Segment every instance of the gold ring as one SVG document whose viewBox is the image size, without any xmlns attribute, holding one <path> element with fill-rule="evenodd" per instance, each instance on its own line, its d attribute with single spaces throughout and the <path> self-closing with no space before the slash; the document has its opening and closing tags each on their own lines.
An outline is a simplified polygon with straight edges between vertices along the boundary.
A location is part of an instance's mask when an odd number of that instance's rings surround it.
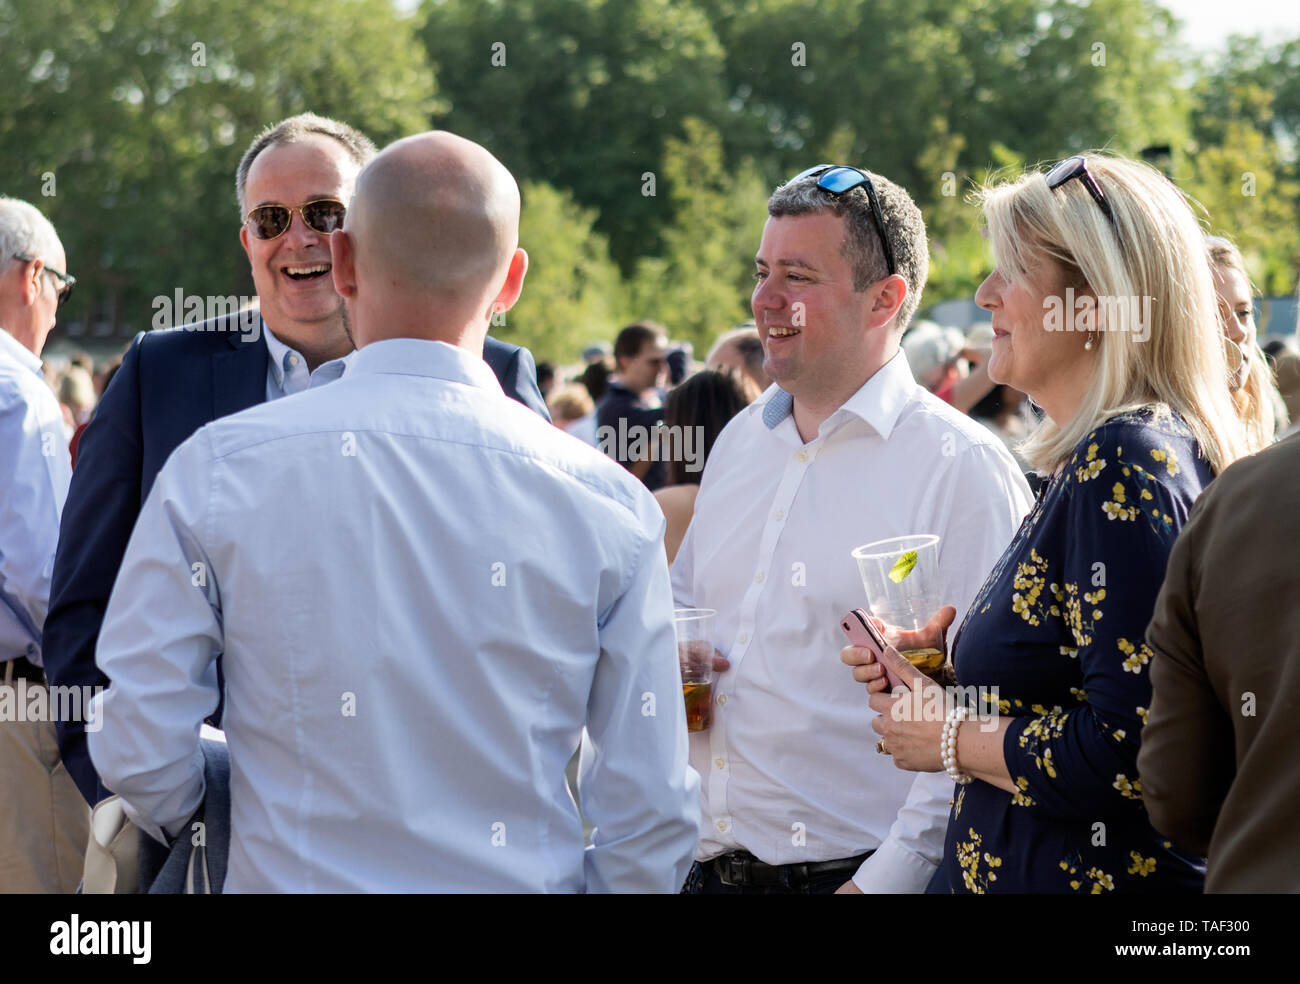
<svg viewBox="0 0 1300 984">
<path fill-rule="evenodd" d="M 881 754 L 890 754 L 887 749 L 883 738 L 877 741 L 876 746 L 876 751 Z"/>
</svg>

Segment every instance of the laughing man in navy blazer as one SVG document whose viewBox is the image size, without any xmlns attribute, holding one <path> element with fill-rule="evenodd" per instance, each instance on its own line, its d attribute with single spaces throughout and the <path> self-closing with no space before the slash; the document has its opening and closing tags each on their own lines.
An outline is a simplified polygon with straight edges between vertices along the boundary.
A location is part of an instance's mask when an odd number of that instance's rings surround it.
<svg viewBox="0 0 1300 984">
<path fill-rule="evenodd" d="M 239 236 L 249 259 L 261 309 L 224 314 L 196 324 L 138 335 L 132 344 L 83 437 L 63 515 L 42 645 L 47 676 L 52 685 L 108 686 L 95 663 L 95 648 L 107 603 L 137 515 L 159 470 L 174 449 L 204 424 L 249 407 L 338 379 L 351 359 L 352 346 L 343 326 L 342 304 L 331 279 L 329 233 L 340 224 L 358 172 L 376 152 L 372 142 L 350 126 L 306 113 L 264 130 L 245 153 L 238 170 L 237 191 L 244 220 Z M 548 419 L 529 350 L 488 338 L 483 355 L 507 394 Z M 90 805 L 107 796 L 88 754 L 83 721 L 58 723 L 59 746 L 66 768 Z M 284 544 L 286 550 L 303 549 L 303 544 Z"/>
</svg>

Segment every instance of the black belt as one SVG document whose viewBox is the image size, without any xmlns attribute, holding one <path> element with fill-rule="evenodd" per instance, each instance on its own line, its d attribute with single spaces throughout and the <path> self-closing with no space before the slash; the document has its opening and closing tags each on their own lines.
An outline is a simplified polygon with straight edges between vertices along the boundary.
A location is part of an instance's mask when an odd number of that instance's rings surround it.
<svg viewBox="0 0 1300 984">
<path fill-rule="evenodd" d="M 852 873 L 875 851 L 869 851 L 856 857 L 819 862 L 770 865 L 759 860 L 746 852 L 731 852 L 700 863 L 704 867 L 712 866 L 724 885 L 750 887 L 778 887 L 795 888 L 803 886 L 816 876 L 840 872 Z"/>
<path fill-rule="evenodd" d="M 9 678 L 13 680 L 24 679 L 31 683 L 46 684 L 46 677 L 42 668 L 32 663 L 24 657 L 19 657 L 0 663 L 0 686 Z"/>
</svg>

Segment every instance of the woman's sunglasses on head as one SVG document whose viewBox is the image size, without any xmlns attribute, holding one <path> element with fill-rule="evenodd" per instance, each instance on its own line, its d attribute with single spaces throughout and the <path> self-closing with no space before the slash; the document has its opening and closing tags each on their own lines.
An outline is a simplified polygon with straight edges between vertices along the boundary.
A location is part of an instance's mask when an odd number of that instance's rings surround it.
<svg viewBox="0 0 1300 984">
<path fill-rule="evenodd" d="M 276 204 L 261 205 L 250 210 L 245 221 L 253 235 L 260 240 L 273 240 L 282 235 L 289 229 L 294 213 L 299 213 L 307 227 L 320 234 L 327 235 L 341 227 L 346 211 L 346 205 L 335 199 L 320 199 L 308 202 L 297 208 Z"/>
<path fill-rule="evenodd" d="M 1054 191 L 1072 179 L 1078 178 L 1117 231 L 1117 224 L 1111 206 L 1096 180 L 1089 171 L 1084 157 L 1077 155 L 1063 160 L 1051 168 L 1045 176 L 1049 189 Z"/>
</svg>

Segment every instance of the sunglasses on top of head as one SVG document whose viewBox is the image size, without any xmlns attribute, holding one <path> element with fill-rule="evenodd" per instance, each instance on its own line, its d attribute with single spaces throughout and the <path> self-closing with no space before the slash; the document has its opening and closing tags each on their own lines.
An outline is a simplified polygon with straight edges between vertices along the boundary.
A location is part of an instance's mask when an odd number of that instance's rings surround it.
<svg viewBox="0 0 1300 984">
<path fill-rule="evenodd" d="M 785 184 L 794 184 L 806 178 L 818 177 L 817 188 L 834 195 L 842 195 L 860 186 L 864 188 L 881 239 L 888 272 L 892 276 L 897 272 L 894 254 L 885 230 L 885 224 L 877 192 L 868 174 L 858 168 L 841 165 L 822 164 L 806 169 L 788 180 Z"/>
<path fill-rule="evenodd" d="M 324 198 L 308 202 L 297 208 L 276 204 L 261 205 L 249 211 L 245 220 L 254 236 L 261 240 L 273 240 L 284 234 L 289 229 L 294 213 L 299 213 L 307 227 L 320 234 L 327 235 L 341 227 L 346 211 L 344 203 L 335 199 Z"/>
<path fill-rule="evenodd" d="M 57 294 L 56 309 L 66 303 L 76 282 L 76 278 L 64 272 L 58 270 L 48 265 L 43 265 L 42 270 L 54 276 L 59 284 Z M 36 258 L 32 256 L 23 254 L 13 254 L 13 258 L 22 262 L 33 262 Z"/>
<path fill-rule="evenodd" d="M 1110 204 L 1100 186 L 1088 169 L 1086 159 L 1082 156 L 1076 155 L 1061 161 L 1050 169 L 1045 176 L 1049 189 L 1054 191 L 1073 179 L 1078 178 L 1118 233 L 1117 221 Z"/>
</svg>

